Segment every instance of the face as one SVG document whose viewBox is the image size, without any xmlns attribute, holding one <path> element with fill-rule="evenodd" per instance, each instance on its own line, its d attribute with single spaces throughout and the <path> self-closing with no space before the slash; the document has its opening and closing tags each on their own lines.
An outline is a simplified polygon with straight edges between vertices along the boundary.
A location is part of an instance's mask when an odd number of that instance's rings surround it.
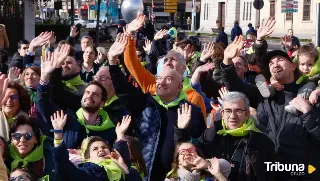
<svg viewBox="0 0 320 181">
<path fill-rule="evenodd" d="M 299 61 L 298 59 L 299 65 L 299 70 L 302 74 L 306 75 L 309 74 L 314 64 L 315 64 L 315 60 L 309 56 L 304 55 L 300 55 L 302 56 L 299 56 Z"/>
<path fill-rule="evenodd" d="M 94 161 L 102 161 L 106 159 L 110 153 L 110 151 L 107 146 L 106 143 L 105 143 L 101 141 L 97 141 L 92 143 L 89 149 L 90 149 L 89 155 L 89 157 L 90 155 L 89 160 Z"/>
<path fill-rule="evenodd" d="M 156 82 L 156 87 L 157 87 L 156 91 L 157 95 L 158 95 L 161 97 L 171 98 L 172 96 L 176 96 L 180 91 L 182 88 L 182 78 L 177 71 L 170 69 L 164 69 L 158 77 L 157 75 Z"/>
<path fill-rule="evenodd" d="M 180 58 L 181 58 L 181 54 L 174 52 L 169 52 L 165 57 L 164 62 L 164 66 L 162 67 L 167 68 L 168 68 L 178 71 L 182 76 L 186 68 L 186 66 L 182 64 Z"/>
<path fill-rule="evenodd" d="M 136 51 L 138 58 L 140 62 L 143 61 L 142 52 L 140 51 Z"/>
<path fill-rule="evenodd" d="M 27 125 L 22 125 L 18 126 L 14 134 L 13 132 L 11 136 L 11 141 L 14 146 L 21 156 L 25 157 L 26 156 L 29 154 L 37 143 L 37 140 L 35 136 L 34 137 L 34 132 L 31 126 Z"/>
<path fill-rule="evenodd" d="M 221 114 L 227 129 L 233 129 L 240 128 L 249 117 L 250 113 L 250 111 L 245 109 L 245 103 L 242 99 L 238 101 L 233 103 L 227 102 L 223 102 L 223 110 L 221 110 Z"/>
<path fill-rule="evenodd" d="M 74 58 L 69 56 L 67 58 L 62 65 L 62 76 L 66 76 L 73 75 L 80 72 L 80 68 L 78 64 Z"/>
<path fill-rule="evenodd" d="M 101 71 L 100 69 L 94 77 L 94 81 L 95 80 L 102 84 L 107 90 L 108 94 L 108 98 L 113 96 L 115 93 L 115 92 L 111 78 L 110 74 L 109 69 L 101 69 Z"/>
<path fill-rule="evenodd" d="M 37 88 L 35 87 L 37 87 L 40 80 L 40 75 L 38 75 L 35 71 L 30 68 L 28 70 L 28 67 L 25 71 L 24 82 L 27 87 Z"/>
<path fill-rule="evenodd" d="M 293 78 L 294 80 L 294 71 L 296 67 L 294 63 L 291 62 L 284 57 L 280 56 L 274 56 L 276 57 L 272 57 L 270 62 L 269 63 L 269 67 L 271 75 L 273 76 L 275 80 L 276 80 L 280 83 L 284 83 L 292 80 Z"/>
<path fill-rule="evenodd" d="M 293 30 L 288 30 L 288 34 L 290 37 L 293 36 Z"/>
<path fill-rule="evenodd" d="M 89 38 L 83 38 L 81 41 L 81 47 L 82 51 L 86 51 L 85 50 L 88 46 L 92 46 L 92 44 Z"/>
<path fill-rule="evenodd" d="M 98 57 L 96 58 L 100 61 L 105 61 L 107 57 L 103 54 L 100 52 L 98 52 Z"/>
<path fill-rule="evenodd" d="M 95 113 L 96 112 L 104 105 L 104 101 L 101 100 L 101 95 L 102 91 L 99 86 L 93 85 L 91 85 L 87 87 L 82 98 L 81 103 L 83 109 L 91 113 Z"/>
<path fill-rule="evenodd" d="M 20 55 L 20 56 L 24 57 L 26 54 L 28 47 L 29 49 L 29 44 L 22 44 L 20 49 L 18 49 L 18 51 Z"/>
<path fill-rule="evenodd" d="M 94 61 L 96 58 L 95 52 L 92 47 L 87 47 L 84 52 L 83 57 L 84 62 L 90 63 L 94 62 Z"/>
<path fill-rule="evenodd" d="M 185 168 L 189 169 L 193 167 L 195 165 L 191 164 L 193 161 L 198 155 L 196 151 L 196 149 L 194 145 L 190 143 L 183 143 L 179 146 L 178 153 L 178 161 L 179 165 L 183 166 Z"/>
<path fill-rule="evenodd" d="M 20 170 L 15 170 L 15 171 L 10 173 L 10 176 L 9 181 L 31 181 L 31 176 L 27 173 Z"/>
<path fill-rule="evenodd" d="M 6 115 L 10 117 L 10 118 L 15 116 L 20 107 L 19 95 L 17 90 L 13 88 L 8 88 L 6 91 L 6 95 L 8 95 L 8 99 L 4 105 L 3 104 L 2 110 Z"/>
<path fill-rule="evenodd" d="M 237 73 L 239 77 L 244 77 L 244 75 L 247 70 L 247 68 L 244 64 L 244 62 L 242 58 L 240 57 L 236 57 L 232 59 L 234 65 Z"/>
</svg>

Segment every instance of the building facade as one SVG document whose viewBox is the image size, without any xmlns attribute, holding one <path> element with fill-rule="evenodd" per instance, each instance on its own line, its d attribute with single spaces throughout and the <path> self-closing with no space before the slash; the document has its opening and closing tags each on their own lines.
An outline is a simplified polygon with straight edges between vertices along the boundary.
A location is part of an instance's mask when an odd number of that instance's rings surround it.
<svg viewBox="0 0 320 181">
<path fill-rule="evenodd" d="M 286 33 L 288 29 L 292 28 L 294 30 L 294 34 L 300 38 L 307 39 L 313 39 L 315 33 L 316 3 L 320 3 L 320 0 L 294 0 L 298 2 L 298 12 L 292 13 L 281 13 L 282 3 L 283 0 L 264 0 L 264 7 L 260 11 L 260 20 L 259 17 L 259 13 L 253 6 L 253 0 L 201 0 L 200 26 L 199 30 L 206 32 L 212 32 L 212 28 L 215 29 L 217 28 L 216 21 L 220 20 L 225 28 L 226 33 L 230 34 L 232 28 L 234 24 L 234 21 L 238 21 L 240 26 L 244 33 L 248 28 L 248 23 L 252 23 L 256 28 L 264 18 L 272 17 L 276 19 L 276 23 L 274 29 L 273 36 L 277 37 L 281 37 Z"/>
</svg>

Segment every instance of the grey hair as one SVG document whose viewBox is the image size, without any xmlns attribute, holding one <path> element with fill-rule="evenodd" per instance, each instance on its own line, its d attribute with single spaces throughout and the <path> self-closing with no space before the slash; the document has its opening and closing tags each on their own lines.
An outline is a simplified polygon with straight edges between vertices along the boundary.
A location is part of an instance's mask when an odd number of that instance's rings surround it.
<svg viewBox="0 0 320 181">
<path fill-rule="evenodd" d="M 235 92 L 230 92 L 225 95 L 222 100 L 222 109 L 223 107 L 223 103 L 226 102 L 233 103 L 237 102 L 241 100 L 243 100 L 245 104 L 245 109 L 248 110 L 249 110 L 249 99 L 242 93 L 234 91 Z"/>
<path fill-rule="evenodd" d="M 105 70 L 109 71 L 109 67 L 107 66 L 101 66 L 98 71 L 98 72 L 101 71 Z"/>
<path fill-rule="evenodd" d="M 103 47 L 98 47 L 96 48 L 98 52 L 98 53 L 102 53 L 103 55 L 107 56 L 107 52 L 108 53 L 106 49 Z"/>
<path fill-rule="evenodd" d="M 91 43 L 92 46 L 93 44 L 93 39 L 89 36 L 84 36 L 81 38 L 81 42 L 83 39 L 89 39 Z"/>
<path fill-rule="evenodd" d="M 180 63 L 184 65 L 186 65 L 186 60 L 185 60 L 183 55 L 180 53 L 174 50 L 171 50 L 166 54 L 173 53 L 179 54 Z"/>
</svg>

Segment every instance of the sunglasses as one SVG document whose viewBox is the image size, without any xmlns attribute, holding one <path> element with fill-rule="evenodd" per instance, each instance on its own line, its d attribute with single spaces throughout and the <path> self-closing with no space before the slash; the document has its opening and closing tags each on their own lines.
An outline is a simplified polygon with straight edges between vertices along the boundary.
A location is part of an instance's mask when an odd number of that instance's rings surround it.
<svg viewBox="0 0 320 181">
<path fill-rule="evenodd" d="M 19 141 L 20 141 L 22 136 L 23 136 L 26 141 L 30 141 L 33 137 L 34 136 L 36 135 L 33 133 L 23 133 L 25 134 L 18 133 L 12 133 L 11 135 L 14 140 Z"/>
<path fill-rule="evenodd" d="M 11 177 L 10 176 L 9 181 L 25 181 L 29 179 L 30 181 L 31 179 L 31 177 L 27 175 L 23 175 L 25 176 Z"/>
<path fill-rule="evenodd" d="M 26 64 L 26 68 L 29 67 L 33 66 L 38 67 L 40 67 L 40 64 L 32 63 L 28 63 L 30 64 Z"/>
</svg>

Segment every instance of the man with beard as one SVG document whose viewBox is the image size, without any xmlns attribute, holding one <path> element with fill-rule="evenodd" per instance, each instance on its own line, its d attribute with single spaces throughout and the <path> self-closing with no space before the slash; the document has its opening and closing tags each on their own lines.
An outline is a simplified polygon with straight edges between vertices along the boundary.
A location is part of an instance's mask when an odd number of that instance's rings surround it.
<svg viewBox="0 0 320 181">
<path fill-rule="evenodd" d="M 320 150 L 320 125 L 319 104 L 311 105 L 308 101 L 297 95 L 298 89 L 304 84 L 296 84 L 295 72 L 296 66 L 287 54 L 279 50 L 276 50 L 268 53 L 263 57 L 263 61 L 268 67 L 272 76 L 277 81 L 284 86 L 284 89 L 276 92 L 274 96 L 264 99 L 261 95 L 257 87 L 245 83 L 237 78 L 235 69 L 232 60 L 240 50 L 243 44 L 242 39 L 237 39 L 225 50 L 223 63 L 221 64 L 223 80 L 227 88 L 231 91 L 238 91 L 243 93 L 250 99 L 250 106 L 257 109 L 257 115 L 256 126 L 272 140 L 275 144 L 276 157 L 275 161 L 285 165 L 299 164 L 303 164 L 305 169 L 310 165 L 316 168 L 320 168 L 320 160 L 319 156 Z M 320 175 L 318 170 L 311 174 L 306 173 L 307 168 L 302 176 L 295 175 L 290 172 L 276 172 L 276 177 L 274 180 L 279 181 L 288 180 L 292 181 L 299 180 L 308 180 L 313 181 L 320 180 Z M 272 33 L 272 29 L 275 23 L 274 19 L 270 19 L 266 22 L 263 22 L 257 33 L 257 42 L 261 42 L 264 38 Z M 285 111 L 284 106 L 292 105 L 303 114 L 297 116 Z"/>
<path fill-rule="evenodd" d="M 187 95 L 183 89 L 182 76 L 179 72 L 170 68 L 165 68 L 156 78 L 156 90 L 152 97 L 150 93 L 144 94 L 127 81 L 115 59 L 109 59 L 111 79 L 118 98 L 128 101 L 127 109 L 134 114 L 136 130 L 136 136 L 141 142 L 143 158 L 144 158 L 149 175 L 146 178 L 146 180 L 164 180 L 167 174 L 171 169 L 171 163 L 173 159 L 174 145 L 174 126 L 177 122 L 178 115 L 177 111 L 183 106 L 188 106 L 192 107 L 192 111 L 190 112 L 191 120 L 187 128 L 190 132 L 191 137 L 196 138 L 201 135 L 205 128 L 206 128 L 203 115 L 200 108 L 187 101 Z M 125 47 L 127 42 L 125 35 L 121 35 L 121 38 L 119 46 Z M 173 61 L 174 57 L 170 57 L 168 61 Z"/>
<path fill-rule="evenodd" d="M 68 109 L 63 110 L 68 114 L 68 119 L 63 131 L 63 139 L 68 149 L 76 149 L 80 147 L 82 140 L 89 136 L 98 136 L 102 138 L 110 144 L 112 144 L 116 138 L 115 125 L 110 119 L 107 112 L 100 109 L 104 106 L 107 99 L 107 91 L 99 82 L 93 81 L 86 87 L 81 100 L 81 108 L 75 113 Z M 62 51 L 60 55 L 61 56 L 53 55 L 49 52 L 47 53 L 46 60 L 42 62 L 40 82 L 38 89 L 37 107 L 42 117 L 40 121 L 48 125 L 50 122 L 50 116 L 57 111 L 62 110 L 57 104 L 53 102 L 50 96 L 49 75 L 56 67 L 59 67 L 61 62 L 67 57 L 68 53 L 67 51 Z M 63 130 L 53 130 L 49 126 L 45 129 L 48 129 L 52 132 L 61 131 Z"/>
</svg>

